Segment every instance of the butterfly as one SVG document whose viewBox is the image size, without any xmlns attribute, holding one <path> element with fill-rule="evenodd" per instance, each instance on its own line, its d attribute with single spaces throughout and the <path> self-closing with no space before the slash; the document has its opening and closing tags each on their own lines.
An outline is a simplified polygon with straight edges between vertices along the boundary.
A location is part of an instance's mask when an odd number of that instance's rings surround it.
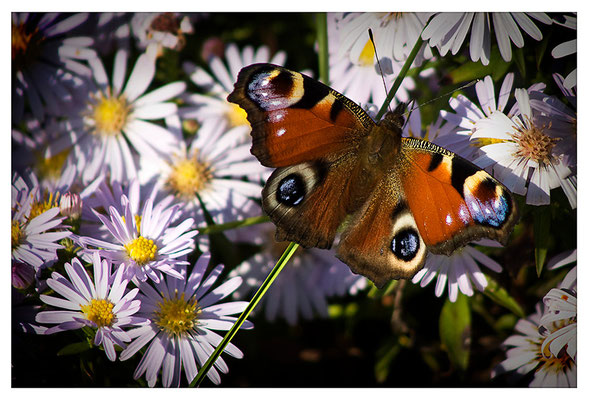
<svg viewBox="0 0 589 400">
<path fill-rule="evenodd" d="M 410 279 L 423 267 L 428 252 L 447 255 L 475 240 L 487 237 L 505 244 L 518 219 L 516 202 L 509 190 L 485 171 L 455 154 L 428 141 L 402 136 L 403 106 L 388 113 L 377 123 L 356 103 L 322 83 L 307 76 L 273 64 L 253 64 L 242 69 L 227 100 L 245 109 L 252 131 L 252 153 L 262 165 L 275 169 L 267 181 L 262 192 L 262 207 L 276 226 L 276 240 L 296 242 L 304 247 L 330 248 L 341 230 L 336 256 L 348 265 L 353 272 L 364 275 L 380 287 L 393 279 Z"/>
</svg>

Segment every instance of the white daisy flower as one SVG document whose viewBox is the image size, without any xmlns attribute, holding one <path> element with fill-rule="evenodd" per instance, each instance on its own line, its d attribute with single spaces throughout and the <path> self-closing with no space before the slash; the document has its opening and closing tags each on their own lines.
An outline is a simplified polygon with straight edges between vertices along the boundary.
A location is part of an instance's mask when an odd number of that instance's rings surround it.
<svg viewBox="0 0 589 400">
<path fill-rule="evenodd" d="M 552 20 L 546 13 L 537 12 L 443 12 L 434 16 L 427 25 L 422 34 L 422 39 L 429 41 L 430 47 L 437 47 L 443 57 L 450 49 L 454 56 L 460 50 L 469 30 L 471 30 L 469 46 L 471 61 L 481 61 L 484 66 L 489 64 L 491 52 L 491 20 L 501 56 L 506 61 L 510 61 L 512 56 L 511 43 L 520 49 L 524 44 L 524 39 L 520 29 L 537 41 L 542 40 L 542 33 L 530 17 L 545 24 L 551 25 Z"/>
<path fill-rule="evenodd" d="M 454 125 L 458 126 L 454 135 L 447 136 L 444 142 L 439 144 L 455 152 L 465 158 L 471 161 L 480 154 L 477 146 L 473 146 L 470 141 L 471 135 L 479 129 L 478 123 L 484 120 L 488 117 L 497 112 L 504 112 L 511 94 L 514 77 L 514 73 L 508 73 L 505 77 L 497 96 L 496 97 L 493 81 L 489 75 L 476 83 L 475 87 L 478 100 L 478 105 L 471 101 L 465 96 L 460 93 L 457 97 L 449 99 L 449 104 L 456 113 L 448 112 L 444 110 L 440 110 L 440 116 Z"/>
<path fill-rule="evenodd" d="M 25 263 L 34 267 L 36 271 L 43 267 L 50 266 L 58 259 L 56 251 L 64 247 L 58 242 L 72 235 L 72 233 L 61 225 L 65 218 L 60 215 L 60 208 L 51 194 L 46 200 L 38 201 L 41 197 L 38 193 L 41 188 L 37 185 L 31 185 L 15 172 L 12 181 L 11 193 L 12 197 L 11 205 L 12 209 L 11 235 L 12 261 Z"/>
<path fill-rule="evenodd" d="M 87 252 L 98 252 L 101 256 L 110 260 L 125 271 L 124 278 L 129 279 L 136 278 L 142 282 L 149 278 L 156 282 L 161 281 L 161 272 L 181 278 L 178 267 L 188 264 L 183 258 L 195 248 L 193 237 L 197 234 L 197 230 L 190 230 L 194 223 L 191 218 L 185 219 L 178 225 L 170 226 L 175 219 L 179 204 L 169 207 L 164 203 L 160 202 L 154 206 L 152 198 L 146 200 L 140 215 L 132 212 L 130 202 L 126 196 L 122 194 L 121 203 L 124 208 L 124 213 L 120 214 L 114 206 L 110 206 L 108 210 L 108 217 L 96 212 L 95 214 L 111 233 L 114 242 L 99 239 L 85 236 L 76 238 L 82 246 L 93 246 Z"/>
<path fill-rule="evenodd" d="M 474 289 L 483 292 L 488 284 L 484 274 L 479 267 L 478 263 L 493 271 L 499 273 L 502 271 L 502 267 L 495 261 L 474 247 L 468 245 L 463 248 L 454 252 L 451 256 L 439 255 L 428 253 L 424 267 L 411 279 L 414 284 L 419 283 L 421 287 L 425 287 L 437 276 L 435 288 L 435 295 L 440 298 L 443 294 L 446 286 L 448 287 L 448 297 L 451 302 L 455 302 L 459 292 L 471 297 L 474 293 Z M 484 241 L 485 245 L 491 245 L 493 241 Z"/>
<path fill-rule="evenodd" d="M 549 126 L 552 137 L 559 138 L 563 142 L 559 144 L 560 150 L 563 154 L 563 162 L 567 165 L 574 171 L 576 171 L 577 157 L 577 130 L 576 91 L 568 89 L 564 85 L 564 80 L 560 74 L 553 74 L 554 80 L 561 90 L 563 95 L 572 107 L 572 108 L 564 103 L 555 96 L 551 96 L 536 90 L 532 91 L 528 90 L 530 98 L 530 106 L 533 111 L 535 126 Z"/>
<path fill-rule="evenodd" d="M 516 89 L 515 94 L 519 114 L 510 118 L 501 112 L 496 112 L 478 122 L 476 131 L 471 135 L 471 139 L 488 138 L 493 139 L 495 143 L 485 145 L 480 149 L 484 154 L 473 162 L 483 168 L 493 165 L 494 176 L 513 192 L 522 195 L 526 195 L 526 203 L 534 205 L 550 204 L 550 190 L 561 186 L 570 201 L 572 208 L 576 208 L 576 179 L 572 180 L 571 169 L 565 163 L 563 148 L 571 148 L 567 144 L 568 138 L 554 137 L 549 125 L 538 126 L 535 122 L 535 116 L 530 104 L 530 97 L 525 89 Z"/>
<path fill-rule="evenodd" d="M 351 13 L 338 21 L 338 28 L 341 32 L 340 36 L 341 40 L 338 55 L 347 55 L 352 63 L 357 63 L 361 58 L 361 54 L 366 51 L 366 47 L 372 47 L 369 36 L 368 29 L 372 30 L 377 51 L 382 63 L 386 57 L 397 62 L 404 62 L 420 36 L 422 30 L 432 13 L 410 12 L 404 12 L 396 13 L 388 12 L 386 13 Z M 426 47 L 415 60 L 415 65 L 420 65 L 424 58 L 428 59 L 432 57 L 431 50 Z"/>
<path fill-rule="evenodd" d="M 543 345 L 550 331 L 538 329 L 543 312 L 543 303 L 538 303 L 534 314 L 518 321 L 515 326 L 516 334 L 511 336 L 504 341 L 503 345 L 509 347 L 506 353 L 506 359 L 494 368 L 491 374 L 492 378 L 500 374 L 511 372 L 523 377 L 534 370 L 534 377 L 528 386 L 533 387 L 577 387 L 577 370 L 576 363 L 566 352 L 560 357 L 554 357 Z"/>
<path fill-rule="evenodd" d="M 86 60 L 96 57 L 95 51 L 89 47 L 94 43 L 91 37 L 74 36 L 73 31 L 88 19 L 88 13 L 80 13 L 67 15 L 56 13 L 12 13 L 12 103 L 13 124 L 18 124 L 22 118 L 27 103 L 33 115 L 42 122 L 46 114 L 62 115 L 63 111 L 79 101 L 79 92 L 85 89 L 84 77 L 89 76 L 89 69 L 77 61 Z"/>
<path fill-rule="evenodd" d="M 403 64 L 396 61 L 391 62 L 390 58 L 381 61 L 382 73 L 376 61 L 375 52 L 372 42 L 368 41 L 356 60 L 352 62 L 346 54 L 339 55 L 340 44 L 338 24 L 341 18 L 340 13 L 327 13 L 330 62 L 329 78 L 331 87 L 361 105 L 371 103 L 381 106 L 388 95 L 387 90 L 391 88 L 394 81 Z M 409 98 L 409 91 L 415 89 L 415 83 L 412 78 L 406 77 L 403 81 L 391 103 L 392 109 L 400 102 L 407 102 Z"/>
<path fill-rule="evenodd" d="M 555 58 L 562 58 L 577 53 L 577 39 L 573 39 L 562 43 L 558 45 L 552 50 L 551 55 Z M 563 15 L 564 22 L 561 22 L 556 19 L 552 19 L 555 23 L 570 29 L 577 30 L 577 19 L 576 14 L 573 16 L 567 15 Z M 577 86 L 577 70 L 575 67 L 565 78 L 563 83 L 565 88 L 571 89 Z"/>
<path fill-rule="evenodd" d="M 91 180 L 108 168 L 111 181 L 131 179 L 137 176 L 137 165 L 134 157 L 140 156 L 154 159 L 171 152 L 175 143 L 173 134 L 161 126 L 148 121 L 161 119 L 177 113 L 177 106 L 169 100 L 183 92 L 186 86 L 184 82 L 173 82 L 144 95 L 155 74 L 155 57 L 149 53 L 140 54 L 125 85 L 125 77 L 127 66 L 127 51 L 119 50 L 115 56 L 112 80 L 109 79 L 99 58 L 90 60 L 95 88 L 89 92 L 83 110 L 72 115 L 57 128 L 66 133 L 51 147 L 54 155 L 71 147 L 69 157 L 76 161 L 85 183 Z"/>
<path fill-rule="evenodd" d="M 557 288 L 550 290 L 543 300 L 545 307 L 545 312 L 540 321 L 540 330 L 548 331 L 554 326 L 558 327 L 546 338 L 542 349 L 544 353 L 547 346 L 554 357 L 562 356 L 561 351 L 566 348 L 567 353 L 576 363 L 577 341 L 577 268 L 575 265 L 567 274 Z M 565 252 L 557 255 L 546 265 L 552 269 L 558 268 L 563 265 L 576 261 L 576 249 L 572 252 Z"/>
<path fill-rule="evenodd" d="M 211 290 L 223 269 L 222 265 L 216 266 L 206 278 L 205 274 L 211 255 L 207 253 L 200 256 L 188 278 L 184 267 L 180 279 L 169 277 L 155 284 L 155 288 L 147 283 L 141 283 L 139 287 L 142 293 L 140 315 L 148 319 L 150 323 L 128 333 L 135 338 L 121 354 L 120 360 L 127 360 L 144 347 L 148 345 L 134 373 L 135 380 L 144 374 L 150 387 L 154 387 L 161 369 L 162 386 L 167 387 L 180 387 L 182 369 L 189 384 L 197 375 L 198 367 L 204 364 L 221 341 L 223 337 L 213 331 L 228 331 L 233 325 L 237 318 L 230 316 L 243 312 L 249 303 L 241 301 L 218 303 L 229 295 L 241 284 L 242 279 L 238 277 L 232 278 Z M 220 356 L 206 375 L 216 384 L 220 384 L 219 372 L 228 373 L 228 366 Z M 230 342 L 223 351 L 234 358 L 243 358 L 243 353 Z M 252 329 L 254 324 L 246 320 L 240 329 Z"/>
<path fill-rule="evenodd" d="M 577 346 L 577 298 L 576 291 L 564 288 L 555 288 L 550 290 L 543 300 L 546 308 L 545 312 L 540 321 L 541 330 L 549 330 L 552 323 L 558 328 L 552 331 L 546 338 L 542 346 L 542 351 L 545 355 L 549 351 L 555 357 L 561 356 L 561 351 L 565 348 L 568 355 L 576 362 Z M 576 274 L 576 266 L 574 271 Z"/>
<path fill-rule="evenodd" d="M 317 315 L 323 318 L 328 318 L 328 297 L 335 296 L 354 295 L 368 286 L 367 279 L 350 271 L 349 267 L 337 259 L 334 251 L 299 248 L 292 257 L 268 290 L 261 302 L 264 306 L 266 320 L 273 321 L 278 317 L 282 317 L 291 325 L 296 325 L 300 316 L 308 320 Z M 279 243 L 274 240 L 274 225 L 267 223 L 236 230 L 238 236 L 234 240 L 261 246 L 261 250 L 232 271 L 229 276 L 242 276 L 245 284 L 233 294 L 235 298 L 248 299 L 258 289 L 286 248 L 288 243 L 284 242 Z"/>
<path fill-rule="evenodd" d="M 185 211 L 200 224 L 204 221 L 203 212 L 199 201 L 195 194 L 199 195 L 205 206 L 218 223 L 228 222 L 233 215 L 231 208 L 247 210 L 252 208 L 246 205 L 260 198 L 262 187 L 259 179 L 269 170 L 262 166 L 250 153 L 251 144 L 243 143 L 241 127 L 227 129 L 224 122 L 209 120 L 198 129 L 195 139 L 187 145 L 182 139 L 177 142 L 173 151 L 160 161 L 148 160 L 141 164 L 141 183 L 156 179 L 155 187 L 163 193 L 172 193 L 183 206 Z M 171 118 L 167 121 L 171 129 L 179 130 L 179 119 Z M 242 177 L 247 177 L 250 181 L 244 181 Z M 245 217 L 254 215 L 242 215 Z"/>
<path fill-rule="evenodd" d="M 103 346 L 105 352 L 110 361 L 116 361 L 115 345 L 124 348 L 126 342 L 130 342 L 131 338 L 124 329 L 136 325 L 146 324 L 146 320 L 135 315 L 139 311 L 140 301 L 135 298 L 139 290 L 135 289 L 126 292 L 128 281 L 123 278 L 123 270 L 119 269 L 116 274 L 111 275 L 111 263 L 95 254 L 93 258 L 93 281 L 77 258 L 73 259 L 71 263 L 65 263 L 65 269 L 69 279 L 54 271 L 51 278 L 47 280 L 47 285 L 63 298 L 44 295 L 40 295 L 40 299 L 46 304 L 66 310 L 46 311 L 39 312 L 36 317 L 36 321 L 42 324 L 58 324 L 47 329 L 43 334 L 48 334 L 79 329 L 86 326 L 96 329 L 94 340 L 94 346 Z"/>
<path fill-rule="evenodd" d="M 213 56 L 209 62 L 210 73 L 204 69 L 190 62 L 184 63 L 183 67 L 192 82 L 206 93 L 204 94 L 188 94 L 183 98 L 190 106 L 181 109 L 181 117 L 189 119 L 195 119 L 204 124 L 209 120 L 215 120 L 217 124 L 226 123 L 228 127 L 241 127 L 244 133 L 243 137 L 246 138 L 251 129 L 246 117 L 246 113 L 241 107 L 226 100 L 227 96 L 232 92 L 239 72 L 242 68 L 255 63 L 271 63 L 279 65 L 283 65 L 286 59 L 286 52 L 280 51 L 271 57 L 268 47 L 262 46 L 256 50 L 251 46 L 247 46 L 240 52 L 237 46 L 231 42 L 225 50 L 225 61 L 227 65 L 220 58 Z"/>
<path fill-rule="evenodd" d="M 141 49 L 145 49 L 151 45 L 156 45 L 158 56 L 163 54 L 163 48 L 172 49 L 178 51 L 182 50 L 186 42 L 184 35 L 193 33 L 193 26 L 188 16 L 183 17 L 178 13 L 167 12 L 163 13 L 151 12 L 152 13 L 143 12 L 141 13 L 134 13 L 131 19 L 131 25 L 133 34 L 137 40 L 137 46 Z"/>
</svg>

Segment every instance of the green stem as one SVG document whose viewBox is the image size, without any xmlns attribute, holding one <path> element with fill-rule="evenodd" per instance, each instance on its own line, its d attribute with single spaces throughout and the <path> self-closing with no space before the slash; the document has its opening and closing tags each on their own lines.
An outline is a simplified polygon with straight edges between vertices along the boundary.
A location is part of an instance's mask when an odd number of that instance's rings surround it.
<svg viewBox="0 0 589 400">
<path fill-rule="evenodd" d="M 420 35 L 407 59 L 398 75 L 393 84 L 386 99 L 378 113 L 375 118 L 378 122 L 386 112 L 389 106 L 389 105 L 401 84 L 423 44 L 423 40 Z"/>
<path fill-rule="evenodd" d="M 230 330 L 227 333 L 219 345 L 201 368 L 194 380 L 191 382 L 190 387 L 199 386 L 214 363 L 221 354 L 240 328 L 243 323 L 248 317 L 259 302 L 298 247 L 298 244 L 291 242 L 278 261 L 249 303 Z"/>
<path fill-rule="evenodd" d="M 319 77 L 321 81 L 327 85 L 329 85 L 329 60 L 328 45 L 327 22 L 327 14 L 323 12 L 316 14 L 317 30 L 317 36 L 319 52 L 318 54 L 319 60 Z"/>
</svg>

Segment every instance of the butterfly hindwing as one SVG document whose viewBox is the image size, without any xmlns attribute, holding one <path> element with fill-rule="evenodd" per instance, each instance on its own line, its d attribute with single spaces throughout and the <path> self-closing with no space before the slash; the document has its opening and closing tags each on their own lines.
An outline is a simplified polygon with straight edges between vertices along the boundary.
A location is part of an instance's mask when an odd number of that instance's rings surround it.
<svg viewBox="0 0 589 400">
<path fill-rule="evenodd" d="M 397 190 L 399 177 L 395 172 L 388 175 L 385 182 L 381 182 L 364 204 L 350 219 L 341 237 L 337 253 L 337 257 L 350 266 L 353 271 L 367 277 L 380 287 L 392 279 L 409 279 L 423 266 L 427 253 L 427 248 L 421 236 L 415 220 L 404 198 L 402 191 Z"/>
<path fill-rule="evenodd" d="M 276 169 L 269 178 L 262 193 L 262 206 L 277 227 L 277 240 L 295 241 L 305 247 L 331 248 L 338 228 L 346 217 L 363 204 L 365 197 L 371 193 L 375 179 L 367 177 L 356 161 L 356 155 L 353 151 L 341 157 L 316 160 Z M 366 186 L 366 190 L 362 190 L 362 186 Z"/>
<path fill-rule="evenodd" d="M 426 246 L 434 253 L 450 255 L 454 250 L 471 242 L 485 237 L 505 243 L 518 218 L 517 207 L 511 193 L 488 173 L 453 153 L 430 142 L 411 138 L 403 138 L 399 168 L 403 170 L 402 188 L 408 205 L 412 211 Z"/>
<path fill-rule="evenodd" d="M 248 119 L 252 127 L 252 152 L 263 165 L 271 167 L 283 167 L 322 158 L 328 155 L 341 154 L 356 146 L 359 138 L 365 136 L 374 123 L 370 117 L 356 104 L 327 86 L 303 74 L 270 64 L 253 64 L 241 70 L 233 92 L 229 95 L 228 100 L 239 105 L 246 110 Z"/>
</svg>

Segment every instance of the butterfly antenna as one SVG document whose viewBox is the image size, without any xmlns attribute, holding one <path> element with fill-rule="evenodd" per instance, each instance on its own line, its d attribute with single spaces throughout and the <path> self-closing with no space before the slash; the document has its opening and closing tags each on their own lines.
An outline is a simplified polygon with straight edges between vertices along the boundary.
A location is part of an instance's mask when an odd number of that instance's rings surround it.
<svg viewBox="0 0 589 400">
<path fill-rule="evenodd" d="M 404 114 L 409 114 L 414 110 L 422 106 L 424 106 L 440 99 L 444 97 L 449 96 L 458 91 L 472 86 L 476 84 L 479 80 L 479 79 L 470 82 L 464 85 L 454 89 L 450 91 L 440 95 L 426 102 L 421 104 L 414 107 L 412 107 Z"/>
<path fill-rule="evenodd" d="M 385 90 L 385 93 L 388 93 L 388 91 L 386 83 L 378 55 L 371 28 L 369 28 L 368 31 L 369 37 L 374 49 L 376 59 L 377 63 L 381 76 Z M 389 106 L 389 111 L 390 109 L 390 104 Z"/>
</svg>

